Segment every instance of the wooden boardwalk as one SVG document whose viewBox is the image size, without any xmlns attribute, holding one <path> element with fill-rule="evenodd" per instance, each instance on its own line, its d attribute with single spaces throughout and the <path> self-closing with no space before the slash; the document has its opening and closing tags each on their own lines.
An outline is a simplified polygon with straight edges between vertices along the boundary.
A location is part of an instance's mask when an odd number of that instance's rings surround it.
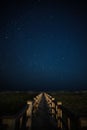
<svg viewBox="0 0 87 130">
<path fill-rule="evenodd" d="M 45 96 L 43 95 L 39 105 L 38 109 L 34 115 L 33 113 L 32 122 L 32 128 L 30 129 L 35 130 L 58 130 L 57 124 L 56 126 L 52 118 L 49 113 L 47 104 L 45 98 Z"/>
<path fill-rule="evenodd" d="M 34 97 L 33 101 L 27 101 L 27 105 L 26 106 L 21 112 L 16 115 L 8 116 L 4 116 L 0 117 L 0 130 L 87 130 L 87 116 L 85 116 L 83 115 L 82 117 L 78 115 L 76 115 L 69 110 L 65 107 L 63 106 L 61 101 L 57 101 L 50 95 L 44 92 L 45 93 L 41 93 L 35 97 Z"/>
</svg>

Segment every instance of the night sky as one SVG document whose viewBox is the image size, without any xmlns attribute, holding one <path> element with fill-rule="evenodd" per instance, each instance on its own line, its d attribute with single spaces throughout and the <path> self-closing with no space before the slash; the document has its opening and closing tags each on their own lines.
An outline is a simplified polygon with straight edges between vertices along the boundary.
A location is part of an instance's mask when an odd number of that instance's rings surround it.
<svg viewBox="0 0 87 130">
<path fill-rule="evenodd" d="M 2 0 L 0 3 L 0 90 L 85 90 L 87 87 L 87 8 L 87 4 L 81 0 L 73 2 L 71 0 L 68 2 L 61 0 L 10 0 L 12 1 L 6 0 Z"/>
</svg>

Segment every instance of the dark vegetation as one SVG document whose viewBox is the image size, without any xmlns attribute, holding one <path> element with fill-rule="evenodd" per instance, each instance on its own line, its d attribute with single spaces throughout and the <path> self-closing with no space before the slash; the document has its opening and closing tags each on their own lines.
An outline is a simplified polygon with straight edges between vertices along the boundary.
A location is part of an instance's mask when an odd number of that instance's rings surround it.
<svg viewBox="0 0 87 130">
<path fill-rule="evenodd" d="M 20 111 L 22 109 L 26 106 L 27 100 L 33 100 L 34 97 L 40 93 L 36 92 L 4 92 L 2 93 L 1 91 L 0 96 L 0 115 L 13 115 Z M 63 105 L 71 111 L 78 115 L 85 115 L 83 114 L 87 115 L 87 92 L 52 92 L 48 94 L 51 94 L 54 98 L 55 96 L 56 101 L 61 101 Z"/>
<path fill-rule="evenodd" d="M 27 100 L 33 100 L 33 98 L 39 93 L 35 92 L 28 92 L 30 93 L 26 92 L 1 92 L 0 95 L 0 116 L 3 115 L 13 115 L 20 111 L 22 109 L 24 108 L 22 107 L 25 107 L 27 103 Z"/>
<path fill-rule="evenodd" d="M 56 97 L 54 98 L 58 101 L 61 101 L 64 106 L 74 113 L 78 115 L 87 115 L 87 91 L 83 91 L 85 92 L 54 92 L 50 94 L 54 97 Z"/>
</svg>

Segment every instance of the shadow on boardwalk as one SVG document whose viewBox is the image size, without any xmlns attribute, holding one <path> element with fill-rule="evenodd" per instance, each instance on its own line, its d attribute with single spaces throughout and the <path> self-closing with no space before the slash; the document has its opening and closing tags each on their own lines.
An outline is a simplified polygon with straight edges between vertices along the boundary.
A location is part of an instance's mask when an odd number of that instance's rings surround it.
<svg viewBox="0 0 87 130">
<path fill-rule="evenodd" d="M 57 125 L 56 125 L 53 123 L 51 118 L 52 118 L 49 114 L 46 101 L 45 102 L 45 97 L 43 96 L 38 108 L 37 112 L 33 115 L 32 120 L 32 130 L 58 130 Z"/>
</svg>

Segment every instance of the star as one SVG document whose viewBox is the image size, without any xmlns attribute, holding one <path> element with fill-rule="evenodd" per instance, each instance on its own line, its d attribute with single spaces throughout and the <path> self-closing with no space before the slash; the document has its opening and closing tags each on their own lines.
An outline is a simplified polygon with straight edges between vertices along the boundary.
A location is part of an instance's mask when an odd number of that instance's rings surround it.
<svg viewBox="0 0 87 130">
<path fill-rule="evenodd" d="M 39 3 L 41 0 L 38 0 Z"/>
<path fill-rule="evenodd" d="M 17 57 L 19 62 L 22 63 L 24 63 L 22 58 L 19 54 Z"/>
<path fill-rule="evenodd" d="M 43 64 L 42 66 L 42 70 L 43 72 L 45 68 Z"/>
<path fill-rule="evenodd" d="M 33 63 L 35 67 L 39 65 L 37 64 L 39 63 L 35 62 Z"/>
<path fill-rule="evenodd" d="M 8 35 L 7 36 L 6 34 L 5 39 L 8 39 Z"/>
<path fill-rule="evenodd" d="M 51 14 L 50 19 L 53 19 L 55 17 L 52 15 Z"/>
<path fill-rule="evenodd" d="M 19 31 L 22 29 L 19 27 L 16 29 Z"/>
<path fill-rule="evenodd" d="M 64 57 L 62 57 L 62 60 L 64 60 Z"/>
<path fill-rule="evenodd" d="M 50 64 L 49 68 L 50 72 L 52 70 L 52 66 Z"/>
<path fill-rule="evenodd" d="M 61 71 L 60 76 L 61 80 L 63 80 L 63 73 Z"/>
<path fill-rule="evenodd" d="M 34 55 L 33 53 L 33 57 L 36 58 L 37 56 L 36 52 Z"/>
</svg>

